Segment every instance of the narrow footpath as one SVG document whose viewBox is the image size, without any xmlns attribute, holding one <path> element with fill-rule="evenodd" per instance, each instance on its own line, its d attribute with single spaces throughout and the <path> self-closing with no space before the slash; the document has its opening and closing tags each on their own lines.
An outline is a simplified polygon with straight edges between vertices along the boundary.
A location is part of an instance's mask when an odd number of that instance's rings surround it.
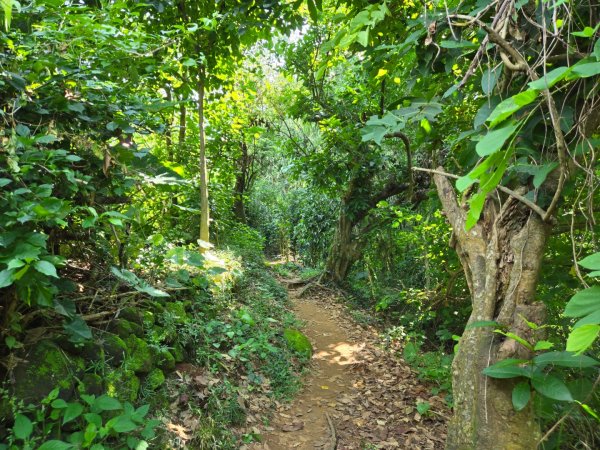
<svg viewBox="0 0 600 450">
<path fill-rule="evenodd" d="M 269 426 L 263 428 L 263 442 L 249 447 L 253 449 L 276 450 L 298 449 L 303 450 L 400 449 L 443 449 L 446 435 L 446 422 L 449 412 L 442 398 L 430 395 L 431 388 L 417 379 L 417 375 L 398 357 L 380 348 L 377 330 L 361 327 L 352 319 L 333 293 L 321 290 L 311 290 L 300 299 L 296 290 L 291 290 L 290 295 L 296 316 L 307 324 L 303 330 L 313 344 L 314 352 L 311 371 L 300 394 L 291 403 L 280 406 Z M 425 418 L 416 411 L 416 403 L 428 401 L 432 408 Z"/>
</svg>

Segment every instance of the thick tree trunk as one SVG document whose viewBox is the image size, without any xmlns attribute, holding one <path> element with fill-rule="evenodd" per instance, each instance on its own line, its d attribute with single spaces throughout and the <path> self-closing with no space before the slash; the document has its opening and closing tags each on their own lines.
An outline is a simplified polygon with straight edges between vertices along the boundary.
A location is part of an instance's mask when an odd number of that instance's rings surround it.
<svg viewBox="0 0 600 450">
<path fill-rule="evenodd" d="M 387 184 L 379 191 L 371 195 L 365 196 L 364 191 L 371 181 L 370 177 L 362 173 L 351 181 L 345 195 L 342 199 L 338 223 L 321 280 L 331 281 L 339 284 L 347 277 L 353 264 L 359 259 L 365 243 L 363 237 L 366 230 L 356 231 L 355 227 L 359 226 L 372 210 L 381 201 L 404 192 L 409 188 L 408 184 L 399 183 L 394 181 Z"/>
<path fill-rule="evenodd" d="M 549 228 L 538 215 L 514 198 L 508 198 L 500 208 L 489 198 L 478 225 L 465 232 L 466 211 L 457 204 L 455 191 L 449 181 L 441 175 L 435 175 L 434 178 L 444 211 L 453 229 L 452 245 L 456 249 L 465 273 L 471 294 L 473 309 L 469 322 L 495 321 L 505 326 L 512 332 L 528 340 L 539 339 L 522 319 L 540 324 L 544 321 L 545 307 L 541 302 L 535 302 L 535 291 Z M 529 358 L 528 350 L 512 339 L 506 339 L 494 332 L 492 327 L 467 327 L 459 343 L 459 349 L 452 366 L 454 405 L 455 414 L 449 426 L 447 449 L 460 450 L 496 449 L 500 450 L 535 449 L 541 436 L 531 405 L 520 412 L 513 411 L 511 396 L 515 381 L 510 379 L 492 379 L 482 374 L 482 370 L 503 358 Z"/>
<path fill-rule="evenodd" d="M 200 240 L 209 242 L 209 204 L 208 181 L 208 176 L 206 156 L 205 135 L 204 112 L 205 80 L 205 73 L 202 67 L 199 72 L 198 91 L 199 96 L 198 101 L 199 129 L 200 153 L 200 206 L 201 210 L 200 225 Z"/>
<path fill-rule="evenodd" d="M 356 223 L 349 217 L 344 204 L 341 209 L 336 230 L 333 241 L 326 264 L 325 271 L 321 279 L 323 279 L 337 283 L 341 282 L 345 279 L 354 263 L 357 259 L 361 245 L 359 241 L 353 235 L 353 229 Z"/>
</svg>

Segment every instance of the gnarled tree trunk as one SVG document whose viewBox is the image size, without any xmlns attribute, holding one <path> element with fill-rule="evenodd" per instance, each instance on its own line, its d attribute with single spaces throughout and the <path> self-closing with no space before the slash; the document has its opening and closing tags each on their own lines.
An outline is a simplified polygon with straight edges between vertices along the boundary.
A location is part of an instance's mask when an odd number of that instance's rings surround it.
<svg viewBox="0 0 600 450">
<path fill-rule="evenodd" d="M 380 201 L 385 200 L 408 190 L 410 185 L 393 181 L 388 183 L 379 191 L 373 194 L 364 194 L 371 181 L 369 177 L 362 174 L 351 181 L 348 189 L 342 200 L 339 217 L 332 245 L 329 252 L 324 272 L 320 279 L 337 283 L 343 282 L 349 273 L 352 266 L 360 257 L 365 243 L 364 238 L 367 228 L 358 229 L 361 224 Z"/>
<path fill-rule="evenodd" d="M 333 241 L 326 264 L 324 278 L 337 283 L 342 282 L 348 274 L 352 265 L 356 261 L 360 254 L 361 242 L 353 234 L 353 229 L 356 223 L 349 216 L 346 210 L 345 204 L 341 209 Z"/>
<path fill-rule="evenodd" d="M 471 294 L 473 310 L 469 322 L 494 321 L 506 326 L 510 331 L 528 340 L 539 339 L 523 320 L 540 323 L 545 319 L 545 305 L 535 301 L 535 292 L 549 228 L 537 214 L 511 196 L 499 207 L 492 199 L 488 199 L 481 220 L 471 230 L 465 231 L 466 211 L 458 205 L 454 188 L 444 176 L 436 174 L 434 178 L 444 211 L 453 229 L 452 245 L 456 249 L 465 273 Z M 449 426 L 447 449 L 454 450 L 496 449 L 500 450 L 517 449 L 529 450 L 537 448 L 540 431 L 530 405 L 520 412 L 513 410 L 511 396 L 515 381 L 511 379 L 492 379 L 482 374 L 482 370 L 503 358 L 529 358 L 527 349 L 511 339 L 504 339 L 489 327 L 467 327 L 459 343 L 459 349 L 452 366 L 454 405 L 455 414 Z"/>
</svg>

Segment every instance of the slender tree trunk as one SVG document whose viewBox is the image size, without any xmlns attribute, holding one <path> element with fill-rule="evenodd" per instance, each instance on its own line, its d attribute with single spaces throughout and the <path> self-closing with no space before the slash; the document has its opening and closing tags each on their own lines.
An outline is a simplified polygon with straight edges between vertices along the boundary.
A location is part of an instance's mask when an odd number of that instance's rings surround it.
<svg viewBox="0 0 600 450">
<path fill-rule="evenodd" d="M 185 143 L 187 127 L 187 114 L 186 105 L 183 103 L 180 104 L 179 119 L 178 144 L 179 149 L 182 150 Z"/>
<path fill-rule="evenodd" d="M 169 115 L 165 120 L 165 146 L 170 160 L 172 160 L 172 126 L 173 116 Z M 172 93 L 170 87 L 166 85 L 165 89 L 166 93 L 166 100 L 171 103 L 172 100 Z"/>
<path fill-rule="evenodd" d="M 466 211 L 457 204 L 455 192 L 450 182 L 440 174 L 434 178 L 444 211 L 453 229 L 451 244 L 456 250 L 464 270 L 471 294 L 473 309 L 469 322 L 484 321 L 495 321 L 505 326 L 512 332 L 528 340 L 541 339 L 523 320 L 541 324 L 545 317 L 545 305 L 535 301 L 535 292 L 549 229 L 539 216 L 514 198 L 507 198 L 500 209 L 492 200 L 488 198 L 481 221 L 469 231 L 465 231 Z M 537 448 L 540 432 L 531 404 L 519 413 L 512 406 L 511 396 L 515 381 L 511 379 L 492 379 L 482 374 L 482 370 L 501 359 L 508 358 L 529 358 L 528 350 L 512 339 L 506 339 L 494 332 L 492 327 L 467 327 L 459 343 L 459 349 L 452 366 L 454 405 L 455 412 L 448 431 L 447 450 L 509 450 L 529 450 Z"/>
<path fill-rule="evenodd" d="M 246 224 L 247 222 L 245 211 L 244 197 L 247 184 L 247 179 L 249 167 L 248 147 L 246 143 L 242 141 L 241 144 L 241 156 L 238 163 L 238 171 L 236 175 L 236 179 L 233 210 L 236 217 L 241 223 Z"/>
<path fill-rule="evenodd" d="M 200 240 L 209 242 L 209 204 L 208 181 L 208 176 L 206 156 L 205 135 L 204 112 L 205 82 L 205 71 L 202 67 L 199 72 L 198 91 L 198 107 L 200 154 L 200 206 L 201 210 L 200 225 Z"/>
</svg>

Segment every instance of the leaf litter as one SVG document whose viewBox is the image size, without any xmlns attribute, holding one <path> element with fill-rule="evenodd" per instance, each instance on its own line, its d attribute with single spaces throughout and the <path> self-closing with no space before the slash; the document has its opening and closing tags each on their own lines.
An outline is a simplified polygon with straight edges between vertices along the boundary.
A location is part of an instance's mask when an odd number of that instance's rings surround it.
<svg viewBox="0 0 600 450">
<path fill-rule="evenodd" d="M 314 349 L 311 374 L 306 378 L 303 390 L 291 403 L 276 405 L 276 411 L 268 426 L 258 426 L 263 442 L 242 446 L 243 450 L 284 450 L 288 449 L 325 450 L 350 450 L 367 448 L 388 449 L 436 449 L 444 447 L 446 436 L 446 424 L 451 412 L 442 397 L 431 394 L 431 387 L 417 378 L 417 374 L 397 355 L 383 348 L 378 331 L 372 327 L 361 327 L 350 317 L 339 296 L 330 291 L 312 290 L 308 299 L 299 298 L 290 291 L 296 315 L 306 323 L 304 332 L 312 342 Z M 423 416 L 417 411 L 416 404 L 425 402 L 431 406 Z"/>
</svg>

